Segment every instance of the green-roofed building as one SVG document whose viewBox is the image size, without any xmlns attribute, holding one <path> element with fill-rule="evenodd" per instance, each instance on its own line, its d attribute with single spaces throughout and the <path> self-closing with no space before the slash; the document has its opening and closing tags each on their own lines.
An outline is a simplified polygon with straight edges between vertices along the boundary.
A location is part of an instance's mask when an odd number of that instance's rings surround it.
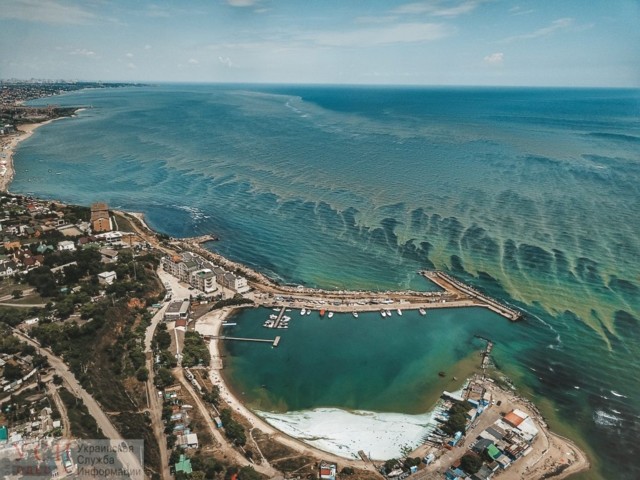
<svg viewBox="0 0 640 480">
<path fill-rule="evenodd" d="M 192 472 L 192 467 L 190 459 L 188 458 L 183 454 L 181 456 L 180 454 L 180 459 L 175 465 L 175 473 L 182 472 L 186 474 L 191 474 Z"/>
<path fill-rule="evenodd" d="M 8 442 L 8 430 L 6 426 L 1 426 L 0 429 L 0 444 L 4 444 Z"/>
<path fill-rule="evenodd" d="M 487 448 L 486 451 L 489 456 L 494 460 L 495 460 L 500 457 L 502 453 L 494 444 L 490 444 Z"/>
</svg>

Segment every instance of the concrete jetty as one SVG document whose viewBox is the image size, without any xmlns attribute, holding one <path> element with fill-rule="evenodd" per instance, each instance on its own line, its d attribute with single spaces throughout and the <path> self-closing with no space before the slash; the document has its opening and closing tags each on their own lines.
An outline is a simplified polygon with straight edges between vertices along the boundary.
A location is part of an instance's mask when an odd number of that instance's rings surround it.
<svg viewBox="0 0 640 480">
<path fill-rule="evenodd" d="M 194 237 L 190 237 L 181 239 L 181 241 L 192 242 L 190 243 L 201 244 L 206 243 L 212 241 L 217 241 L 220 239 L 216 236 L 211 234 L 204 234 L 206 235 L 202 235 Z"/>
<path fill-rule="evenodd" d="M 522 313 L 517 310 L 507 306 L 467 285 L 459 280 L 444 272 L 440 271 L 421 271 L 420 274 L 436 284 L 452 295 L 458 300 L 471 299 L 475 301 L 475 305 L 485 307 L 506 318 L 512 321 L 517 321 L 522 319 Z"/>
<path fill-rule="evenodd" d="M 284 315 L 286 307 L 283 306 L 280 311 L 276 320 L 271 328 L 278 328 Z"/>
</svg>

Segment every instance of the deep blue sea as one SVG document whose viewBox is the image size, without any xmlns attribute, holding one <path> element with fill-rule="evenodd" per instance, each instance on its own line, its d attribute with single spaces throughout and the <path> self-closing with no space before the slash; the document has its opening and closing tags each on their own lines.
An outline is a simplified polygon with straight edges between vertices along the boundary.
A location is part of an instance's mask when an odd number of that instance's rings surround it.
<svg viewBox="0 0 640 480">
<path fill-rule="evenodd" d="M 208 247 L 284 282 L 332 288 L 372 289 L 429 288 L 415 272 L 422 268 L 443 268 L 528 313 L 526 321 L 514 325 L 497 317 L 483 323 L 482 333 L 497 338 L 496 361 L 522 391 L 539 403 L 555 428 L 579 440 L 597 466 L 586 478 L 640 478 L 640 144 L 640 94 L 639 90 L 575 89 L 164 85 L 145 87 L 82 91 L 54 98 L 59 105 L 90 105 L 75 118 L 59 120 L 38 130 L 15 154 L 16 176 L 10 190 L 87 205 L 100 199 L 115 207 L 144 212 L 151 227 L 175 237 L 215 232 L 222 240 Z M 464 333 L 472 339 L 476 327 L 469 326 Z"/>
</svg>

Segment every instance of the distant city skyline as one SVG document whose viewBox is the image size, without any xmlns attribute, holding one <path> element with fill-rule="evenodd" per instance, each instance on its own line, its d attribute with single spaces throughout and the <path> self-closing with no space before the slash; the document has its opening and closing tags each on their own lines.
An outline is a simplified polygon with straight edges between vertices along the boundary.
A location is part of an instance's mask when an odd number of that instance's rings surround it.
<svg viewBox="0 0 640 480">
<path fill-rule="evenodd" d="M 4 0 L 0 9 L 0 78 L 53 78 L 95 81 L 291 83 L 434 85 L 557 86 L 640 87 L 640 35 L 637 23 L 640 16 L 639 0 L 584 1 L 508 0 L 425 0 L 419 1 L 373 0 L 366 1 L 328 0 L 309 2 L 294 0 L 256 0 L 144 1 Z"/>
</svg>

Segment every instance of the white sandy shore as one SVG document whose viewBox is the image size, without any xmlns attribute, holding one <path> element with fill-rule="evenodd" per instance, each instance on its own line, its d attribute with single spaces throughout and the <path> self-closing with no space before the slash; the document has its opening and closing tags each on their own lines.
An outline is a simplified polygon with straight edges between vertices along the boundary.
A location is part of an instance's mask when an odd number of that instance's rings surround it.
<svg viewBox="0 0 640 480">
<path fill-rule="evenodd" d="M 293 437 L 315 446 L 322 450 L 347 458 L 358 458 L 358 451 L 363 450 L 372 460 L 384 460 L 402 456 L 403 447 L 411 451 L 423 443 L 424 437 L 433 429 L 432 414 L 412 415 L 363 411 L 352 412 L 333 408 L 318 408 L 318 409 L 285 413 L 255 412 L 276 428 Z"/>
</svg>

